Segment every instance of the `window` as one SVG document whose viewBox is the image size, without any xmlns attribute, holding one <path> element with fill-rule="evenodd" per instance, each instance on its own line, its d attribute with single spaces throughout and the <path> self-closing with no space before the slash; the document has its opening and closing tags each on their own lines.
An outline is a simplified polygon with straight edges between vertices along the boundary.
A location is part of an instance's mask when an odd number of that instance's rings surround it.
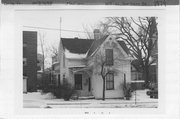
<svg viewBox="0 0 180 119">
<path fill-rule="evenodd" d="M 60 79 L 60 74 L 58 74 L 58 86 L 62 85 L 61 84 Z M 63 74 L 63 79 L 65 77 Z"/>
<path fill-rule="evenodd" d="M 63 53 L 63 66 L 65 69 L 65 55 Z"/>
<path fill-rule="evenodd" d="M 112 73 L 108 73 L 106 77 L 106 90 L 113 90 L 114 88 L 114 73 L 110 72 Z"/>
<path fill-rule="evenodd" d="M 27 58 L 23 58 L 23 66 L 26 66 L 27 64 Z"/>
<path fill-rule="evenodd" d="M 27 47 L 27 44 L 23 43 L 23 47 Z"/>
<path fill-rule="evenodd" d="M 107 49 L 105 50 L 106 60 L 106 65 L 113 65 L 113 49 Z"/>
<path fill-rule="evenodd" d="M 66 80 L 65 75 L 64 73 L 63 75 L 63 84 L 64 84 Z"/>
<path fill-rule="evenodd" d="M 82 74 L 76 74 L 74 75 L 75 83 L 75 89 L 78 90 L 82 90 Z"/>
</svg>

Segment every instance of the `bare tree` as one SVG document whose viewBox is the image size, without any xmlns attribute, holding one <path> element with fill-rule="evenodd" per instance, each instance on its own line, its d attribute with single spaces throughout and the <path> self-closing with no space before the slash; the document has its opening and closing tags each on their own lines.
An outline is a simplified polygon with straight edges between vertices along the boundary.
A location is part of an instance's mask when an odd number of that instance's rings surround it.
<svg viewBox="0 0 180 119">
<path fill-rule="evenodd" d="M 107 75 L 111 73 L 115 74 L 119 72 L 123 73 L 124 75 L 124 71 L 119 69 L 118 70 L 117 64 L 119 65 L 121 62 L 122 61 L 126 60 L 123 58 L 118 57 L 120 56 L 115 56 L 112 54 L 113 55 L 112 58 L 113 56 L 112 61 L 113 63 L 112 64 L 108 64 L 108 60 L 106 59 L 107 57 L 104 51 L 104 47 L 103 50 L 99 50 L 98 53 L 97 51 L 93 59 L 93 69 L 95 73 L 95 74 L 100 75 L 101 75 L 101 77 L 103 81 L 103 85 L 102 100 L 105 100 L 105 87 Z M 113 46 L 110 46 L 114 48 L 112 49 L 118 49 L 117 43 L 116 45 L 115 42 Z"/>
<path fill-rule="evenodd" d="M 45 53 L 46 49 L 45 51 L 45 33 L 43 33 L 39 32 L 38 34 L 40 43 L 40 47 L 43 59 L 42 57 L 42 66 L 43 64 L 42 68 L 43 74 L 45 70 L 45 57 L 46 59 Z"/>
<path fill-rule="evenodd" d="M 95 57 L 95 61 L 93 61 L 97 64 L 95 66 L 100 68 L 100 74 L 103 80 L 103 95 L 102 100 L 105 100 L 105 83 L 106 77 L 108 73 L 108 72 L 105 66 L 106 62 L 105 61 L 105 57 L 100 51 Z"/>
<path fill-rule="evenodd" d="M 158 18 L 152 17 L 138 17 L 137 19 L 130 17 L 131 18 L 121 17 L 108 17 L 106 23 L 108 26 L 109 30 L 115 30 L 116 32 L 117 37 L 123 40 L 124 40 L 128 47 L 132 56 L 139 61 L 143 74 L 143 78 L 145 81 L 146 86 L 147 86 L 149 79 L 149 68 L 151 64 L 155 62 L 156 59 L 151 59 L 151 56 L 155 46 L 157 43 L 157 26 L 156 19 Z"/>
<path fill-rule="evenodd" d="M 83 25 L 84 32 L 86 33 L 86 37 L 89 39 L 94 39 L 94 35 L 93 31 L 96 29 L 99 29 L 100 31 L 100 35 L 99 33 L 100 37 L 101 38 L 102 38 L 106 35 L 109 35 L 110 33 L 108 30 L 108 25 L 105 23 L 100 21 L 98 25 L 97 24 L 95 28 L 93 25 L 88 25 L 90 26 L 86 25 Z"/>
<path fill-rule="evenodd" d="M 93 39 L 94 37 L 93 32 L 93 28 L 95 27 L 86 25 L 83 24 L 82 26 L 84 30 L 85 34 L 88 39 Z"/>
<path fill-rule="evenodd" d="M 50 53 L 51 57 L 57 56 L 58 54 L 58 47 L 57 47 L 53 44 L 48 48 Z"/>
</svg>

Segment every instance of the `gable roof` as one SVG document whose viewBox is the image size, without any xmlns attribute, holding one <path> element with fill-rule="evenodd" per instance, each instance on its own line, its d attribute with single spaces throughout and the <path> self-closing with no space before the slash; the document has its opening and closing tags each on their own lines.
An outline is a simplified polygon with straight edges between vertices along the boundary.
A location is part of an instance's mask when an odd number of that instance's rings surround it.
<svg viewBox="0 0 180 119">
<path fill-rule="evenodd" d="M 89 56 L 102 44 L 109 35 L 107 35 L 102 38 L 97 40 L 91 39 L 90 40 L 86 39 L 70 38 L 61 38 L 62 44 L 64 49 L 67 49 L 69 52 L 79 54 L 84 54 L 88 52 L 87 56 Z M 124 51 L 128 54 L 129 54 L 129 50 L 126 45 L 124 41 L 121 41 L 117 40 L 117 41 Z"/>
<path fill-rule="evenodd" d="M 109 35 L 104 36 L 103 38 L 96 40 L 95 39 L 89 50 L 87 56 L 90 56 L 98 47 L 99 46 L 103 43 L 108 36 Z"/>
<path fill-rule="evenodd" d="M 130 54 L 129 50 L 126 45 L 124 41 L 121 41 L 117 40 L 117 41 L 124 51 L 128 54 Z"/>
<path fill-rule="evenodd" d="M 79 54 L 84 54 L 88 51 L 94 40 L 92 39 L 89 40 L 85 39 L 71 38 L 61 38 L 62 44 L 64 49 L 66 49 L 70 51 L 68 52 Z"/>
</svg>

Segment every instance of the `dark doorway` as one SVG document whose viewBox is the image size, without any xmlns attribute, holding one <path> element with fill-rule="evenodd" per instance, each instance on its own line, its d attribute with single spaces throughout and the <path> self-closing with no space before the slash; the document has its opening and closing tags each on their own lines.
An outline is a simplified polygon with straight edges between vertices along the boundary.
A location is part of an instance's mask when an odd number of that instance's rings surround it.
<svg viewBox="0 0 180 119">
<path fill-rule="evenodd" d="M 61 84 L 60 79 L 60 74 L 58 74 L 58 86 L 62 85 Z"/>
<path fill-rule="evenodd" d="M 78 90 L 82 90 L 82 74 L 76 74 L 74 75 L 75 83 L 75 89 Z"/>
<path fill-rule="evenodd" d="M 90 93 L 91 89 L 91 78 L 88 79 L 89 84 L 89 88 L 88 90 Z"/>
</svg>

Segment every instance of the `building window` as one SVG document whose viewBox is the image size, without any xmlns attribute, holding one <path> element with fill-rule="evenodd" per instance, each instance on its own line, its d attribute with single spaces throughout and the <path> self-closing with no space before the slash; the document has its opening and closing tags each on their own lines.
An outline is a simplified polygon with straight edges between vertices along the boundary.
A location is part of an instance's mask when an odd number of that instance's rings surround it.
<svg viewBox="0 0 180 119">
<path fill-rule="evenodd" d="M 63 74 L 63 84 L 65 84 L 66 78 L 65 79 L 65 74 Z"/>
<path fill-rule="evenodd" d="M 63 53 L 63 66 L 65 69 L 65 55 Z"/>
<path fill-rule="evenodd" d="M 58 86 L 62 85 L 61 84 L 60 79 L 60 74 L 58 74 Z M 65 77 L 65 76 L 64 74 L 63 77 L 63 81 Z"/>
<path fill-rule="evenodd" d="M 23 47 L 27 47 L 27 44 L 23 43 Z"/>
<path fill-rule="evenodd" d="M 26 66 L 27 64 L 27 58 L 23 58 L 23 66 Z"/>
<path fill-rule="evenodd" d="M 106 61 L 106 65 L 113 65 L 113 49 L 106 49 L 105 52 Z"/>
<path fill-rule="evenodd" d="M 106 90 L 113 90 L 114 88 L 114 73 L 110 72 L 112 73 L 108 73 L 106 77 Z"/>
<path fill-rule="evenodd" d="M 75 83 L 75 89 L 78 90 L 82 90 L 82 74 L 76 74 L 74 75 Z"/>
</svg>

